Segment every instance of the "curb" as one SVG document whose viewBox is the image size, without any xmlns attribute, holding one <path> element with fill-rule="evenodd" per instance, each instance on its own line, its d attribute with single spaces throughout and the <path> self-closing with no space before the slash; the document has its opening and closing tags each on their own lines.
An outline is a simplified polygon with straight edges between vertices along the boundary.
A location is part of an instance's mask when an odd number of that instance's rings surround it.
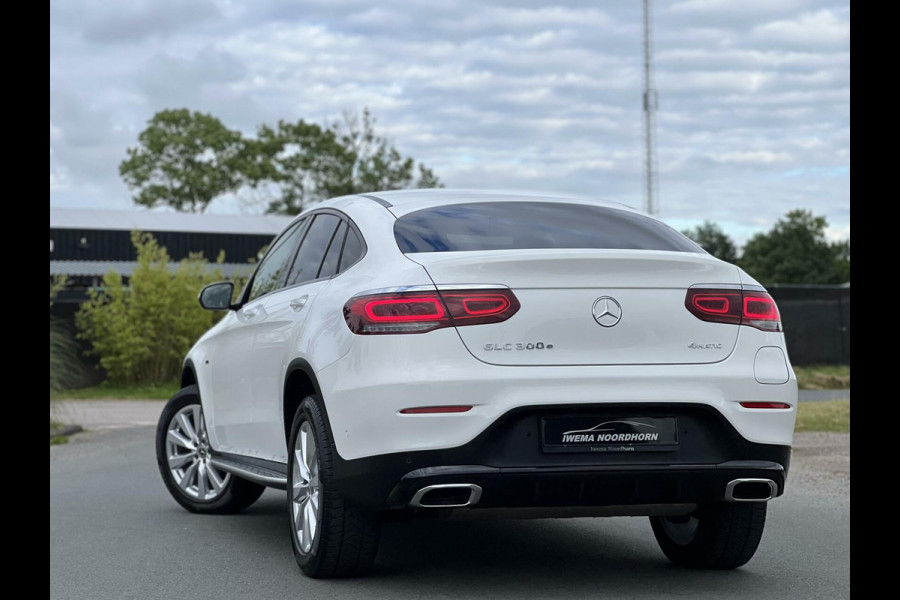
<svg viewBox="0 0 900 600">
<path fill-rule="evenodd" d="M 65 426 L 59 429 L 53 430 L 50 431 L 50 439 L 63 436 L 68 436 L 83 431 L 82 426 L 78 425 L 68 425 L 70 426 Z"/>
</svg>

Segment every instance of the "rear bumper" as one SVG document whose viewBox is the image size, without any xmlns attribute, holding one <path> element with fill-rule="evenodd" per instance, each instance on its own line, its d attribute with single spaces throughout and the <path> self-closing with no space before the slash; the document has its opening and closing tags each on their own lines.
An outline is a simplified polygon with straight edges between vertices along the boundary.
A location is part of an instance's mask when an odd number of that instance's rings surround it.
<svg viewBox="0 0 900 600">
<path fill-rule="evenodd" d="M 334 465 L 334 481 L 343 497 L 356 504 L 371 509 L 406 508 L 416 492 L 428 486 L 444 484 L 473 484 L 483 490 L 476 508 L 581 507 L 706 503 L 724 500 L 727 483 L 736 479 L 764 479 L 774 481 L 779 496 L 783 493 L 790 459 L 790 445 L 752 443 L 741 436 L 723 415 L 711 407 L 694 404 L 655 404 L 641 405 L 641 416 L 676 416 L 680 441 L 677 449 L 662 452 L 588 453 L 545 453 L 540 442 L 540 419 L 548 415 L 601 414 L 625 416 L 635 411 L 634 405 L 568 405 L 519 408 L 506 413 L 470 443 L 448 449 L 394 453 L 351 460 L 337 459 Z"/>
<path fill-rule="evenodd" d="M 740 338 L 730 357 L 718 363 L 680 365 L 557 366 L 495 366 L 476 360 L 464 347 L 454 329 L 443 329 L 421 335 L 391 336 L 355 336 L 349 353 L 334 363 L 316 372 L 334 431 L 337 453 L 347 461 L 389 454 L 452 449 L 469 444 L 511 411 L 523 408 L 574 405 L 586 406 L 632 404 L 632 417 L 646 404 L 691 404 L 707 406 L 722 415 L 745 440 L 762 444 L 790 446 L 796 416 L 797 386 L 792 375 L 785 384 L 759 384 L 754 373 L 754 363 L 759 347 L 783 347 L 783 335 L 741 327 Z M 467 413 L 420 415 L 401 414 L 401 410 L 411 407 L 460 404 L 473 405 Z M 748 409 L 741 406 L 742 401 L 786 402 L 792 408 L 784 410 Z M 469 461 L 450 464 L 481 464 Z"/>
</svg>

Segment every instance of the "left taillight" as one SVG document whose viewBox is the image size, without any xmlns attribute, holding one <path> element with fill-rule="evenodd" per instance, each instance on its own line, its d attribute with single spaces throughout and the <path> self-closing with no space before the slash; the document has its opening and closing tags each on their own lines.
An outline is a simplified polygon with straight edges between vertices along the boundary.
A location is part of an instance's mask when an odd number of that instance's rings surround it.
<svg viewBox="0 0 900 600">
<path fill-rule="evenodd" d="M 511 290 L 490 288 L 436 291 L 414 291 L 365 294 L 350 299 L 343 307 L 345 321 L 352 332 L 358 334 L 402 334 L 423 333 L 445 327 L 494 323 L 505 321 L 518 311 L 520 304 Z"/>
<path fill-rule="evenodd" d="M 685 307 L 698 318 L 705 321 L 745 325 L 766 331 L 782 331 L 779 311 L 773 298 L 765 291 L 746 289 L 741 290 L 708 288 L 692 288 L 687 291 Z"/>
</svg>

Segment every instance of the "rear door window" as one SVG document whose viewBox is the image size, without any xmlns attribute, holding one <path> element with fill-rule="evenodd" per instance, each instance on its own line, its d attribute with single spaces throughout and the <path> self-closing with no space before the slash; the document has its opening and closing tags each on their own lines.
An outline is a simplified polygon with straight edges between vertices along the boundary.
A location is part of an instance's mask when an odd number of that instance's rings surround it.
<svg viewBox="0 0 900 600">
<path fill-rule="evenodd" d="M 337 273 L 340 256 L 343 247 L 346 234 L 347 226 L 346 221 L 341 221 L 332 239 L 321 266 L 317 278 L 330 277 Z"/>
<path fill-rule="evenodd" d="M 702 249 L 680 233 L 660 222 L 637 213 L 603 206 L 549 202 L 479 202 L 441 206 L 420 210 L 400 217 L 394 224 L 395 240 L 403 253 L 530 249 L 633 249 L 660 250 L 702 253 Z"/>
<path fill-rule="evenodd" d="M 340 217 L 330 214 L 320 214 L 316 215 L 309 227 L 297 253 L 287 281 L 287 285 L 295 285 L 316 279 L 321 265 L 336 230 L 341 221 Z"/>
<path fill-rule="evenodd" d="M 349 228 L 340 261 L 339 272 L 342 272 L 360 260 L 363 255 L 364 250 L 364 246 L 359 234 L 353 228 Z"/>
</svg>

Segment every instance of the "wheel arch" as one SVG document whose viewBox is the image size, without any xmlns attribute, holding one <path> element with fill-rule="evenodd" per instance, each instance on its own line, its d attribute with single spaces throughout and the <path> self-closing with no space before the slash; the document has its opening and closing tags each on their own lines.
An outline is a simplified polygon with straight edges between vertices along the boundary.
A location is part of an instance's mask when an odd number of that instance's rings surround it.
<svg viewBox="0 0 900 600">
<path fill-rule="evenodd" d="M 198 384 L 195 367 L 191 359 L 187 359 L 184 363 L 181 376 L 181 389 L 185 388 L 191 385 Z"/>
<path fill-rule="evenodd" d="M 285 377 L 283 396 L 283 430 L 286 447 L 290 436 L 293 418 L 303 399 L 310 395 L 314 395 L 323 400 L 320 404 L 320 409 L 325 417 L 326 425 L 331 435 L 331 429 L 319 383 L 312 366 L 305 360 L 301 358 L 295 358 L 288 366 Z"/>
</svg>

